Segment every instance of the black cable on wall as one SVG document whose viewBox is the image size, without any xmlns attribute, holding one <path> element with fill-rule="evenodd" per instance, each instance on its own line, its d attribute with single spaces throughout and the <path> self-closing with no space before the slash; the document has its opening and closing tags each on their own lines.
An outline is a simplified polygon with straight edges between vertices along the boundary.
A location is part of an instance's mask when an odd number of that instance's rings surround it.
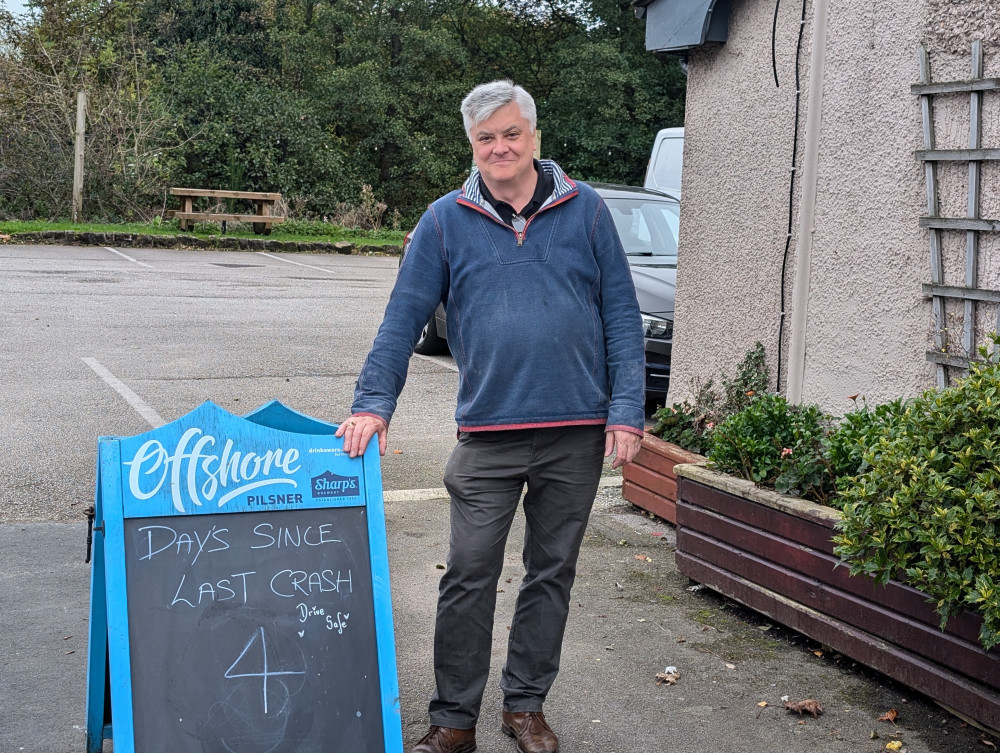
<svg viewBox="0 0 1000 753">
<path fill-rule="evenodd" d="M 785 296 L 787 264 L 791 245 L 794 209 L 794 195 L 800 122 L 800 103 L 801 97 L 800 64 L 802 44 L 808 0 L 803 0 L 802 5 L 795 60 L 795 112 L 792 155 L 789 184 L 786 240 L 784 249 L 780 279 L 780 305 L 776 373 L 776 391 L 780 391 L 783 354 L 783 334 L 785 319 Z M 777 20 L 781 0 L 776 1 L 772 32 L 772 63 L 775 85 L 779 87 L 775 52 L 776 46 Z"/>
</svg>

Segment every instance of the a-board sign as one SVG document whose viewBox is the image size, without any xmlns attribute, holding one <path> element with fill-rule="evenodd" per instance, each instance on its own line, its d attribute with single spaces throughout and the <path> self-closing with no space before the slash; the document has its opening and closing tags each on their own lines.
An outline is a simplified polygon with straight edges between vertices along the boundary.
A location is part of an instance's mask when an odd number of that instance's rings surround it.
<svg viewBox="0 0 1000 753">
<path fill-rule="evenodd" d="M 108 655 L 110 659 L 111 729 L 115 750 L 148 753 L 379 753 L 402 750 L 378 448 L 354 460 L 345 455 L 332 427 L 273 403 L 243 419 L 210 402 L 171 424 L 136 437 L 103 439 L 99 447 L 99 507 L 103 541 L 95 549 L 103 559 Z M 96 751 L 105 733 L 94 733 L 88 712 L 88 747 Z M 90 695 L 95 700 L 104 675 L 90 671 Z M 91 645 L 91 668 L 98 662 L 99 647 Z"/>
</svg>

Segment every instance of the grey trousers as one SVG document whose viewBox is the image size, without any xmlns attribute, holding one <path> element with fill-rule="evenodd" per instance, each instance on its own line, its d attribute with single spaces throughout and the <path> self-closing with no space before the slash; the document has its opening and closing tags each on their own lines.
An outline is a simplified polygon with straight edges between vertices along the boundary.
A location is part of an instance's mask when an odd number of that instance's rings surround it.
<svg viewBox="0 0 1000 753">
<path fill-rule="evenodd" d="M 528 487 L 523 503 L 526 525 L 523 548 L 524 577 L 520 585 L 501 682 L 505 711 L 540 711 L 557 673 L 578 555 L 602 470 L 605 437 L 603 425 L 462 433 L 447 465 L 444 481 L 451 497 L 451 533 L 447 568 L 440 582 L 434 645 L 436 689 L 429 706 L 431 725 L 468 729 L 476 725 L 489 672 L 497 586 L 503 563 L 505 545 L 523 488 Z"/>
</svg>

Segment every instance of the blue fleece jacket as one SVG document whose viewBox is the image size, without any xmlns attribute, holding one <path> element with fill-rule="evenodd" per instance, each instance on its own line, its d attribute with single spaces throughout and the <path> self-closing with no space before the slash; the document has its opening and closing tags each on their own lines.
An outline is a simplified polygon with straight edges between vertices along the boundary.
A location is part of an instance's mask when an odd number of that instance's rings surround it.
<svg viewBox="0 0 1000 753">
<path fill-rule="evenodd" d="M 542 167 L 554 177 L 555 192 L 530 219 L 521 234 L 503 223 L 479 192 L 479 176 L 475 168 L 461 190 L 449 193 L 429 206 L 413 234 L 380 328 L 358 379 L 352 413 L 377 415 L 389 423 L 405 381 L 409 359 L 421 331 L 441 301 L 446 303 L 448 341 L 460 374 L 456 421 L 462 431 L 591 424 L 641 433 L 644 425 L 644 346 L 641 319 L 627 260 L 606 205 L 591 187 L 571 181 L 553 161 L 541 161 Z"/>
</svg>

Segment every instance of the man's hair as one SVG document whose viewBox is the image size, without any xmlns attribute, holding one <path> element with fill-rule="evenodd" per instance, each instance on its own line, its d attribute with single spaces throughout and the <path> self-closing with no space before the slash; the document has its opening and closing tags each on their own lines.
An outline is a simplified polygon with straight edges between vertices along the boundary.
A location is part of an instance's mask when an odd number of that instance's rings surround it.
<svg viewBox="0 0 1000 753">
<path fill-rule="evenodd" d="M 523 117 L 529 122 L 532 133 L 536 127 L 536 107 L 533 99 L 527 91 L 510 80 L 496 80 L 476 87 L 462 100 L 461 108 L 465 129 L 471 141 L 471 131 L 474 126 L 490 118 L 496 111 L 512 102 L 516 102 Z"/>
</svg>

